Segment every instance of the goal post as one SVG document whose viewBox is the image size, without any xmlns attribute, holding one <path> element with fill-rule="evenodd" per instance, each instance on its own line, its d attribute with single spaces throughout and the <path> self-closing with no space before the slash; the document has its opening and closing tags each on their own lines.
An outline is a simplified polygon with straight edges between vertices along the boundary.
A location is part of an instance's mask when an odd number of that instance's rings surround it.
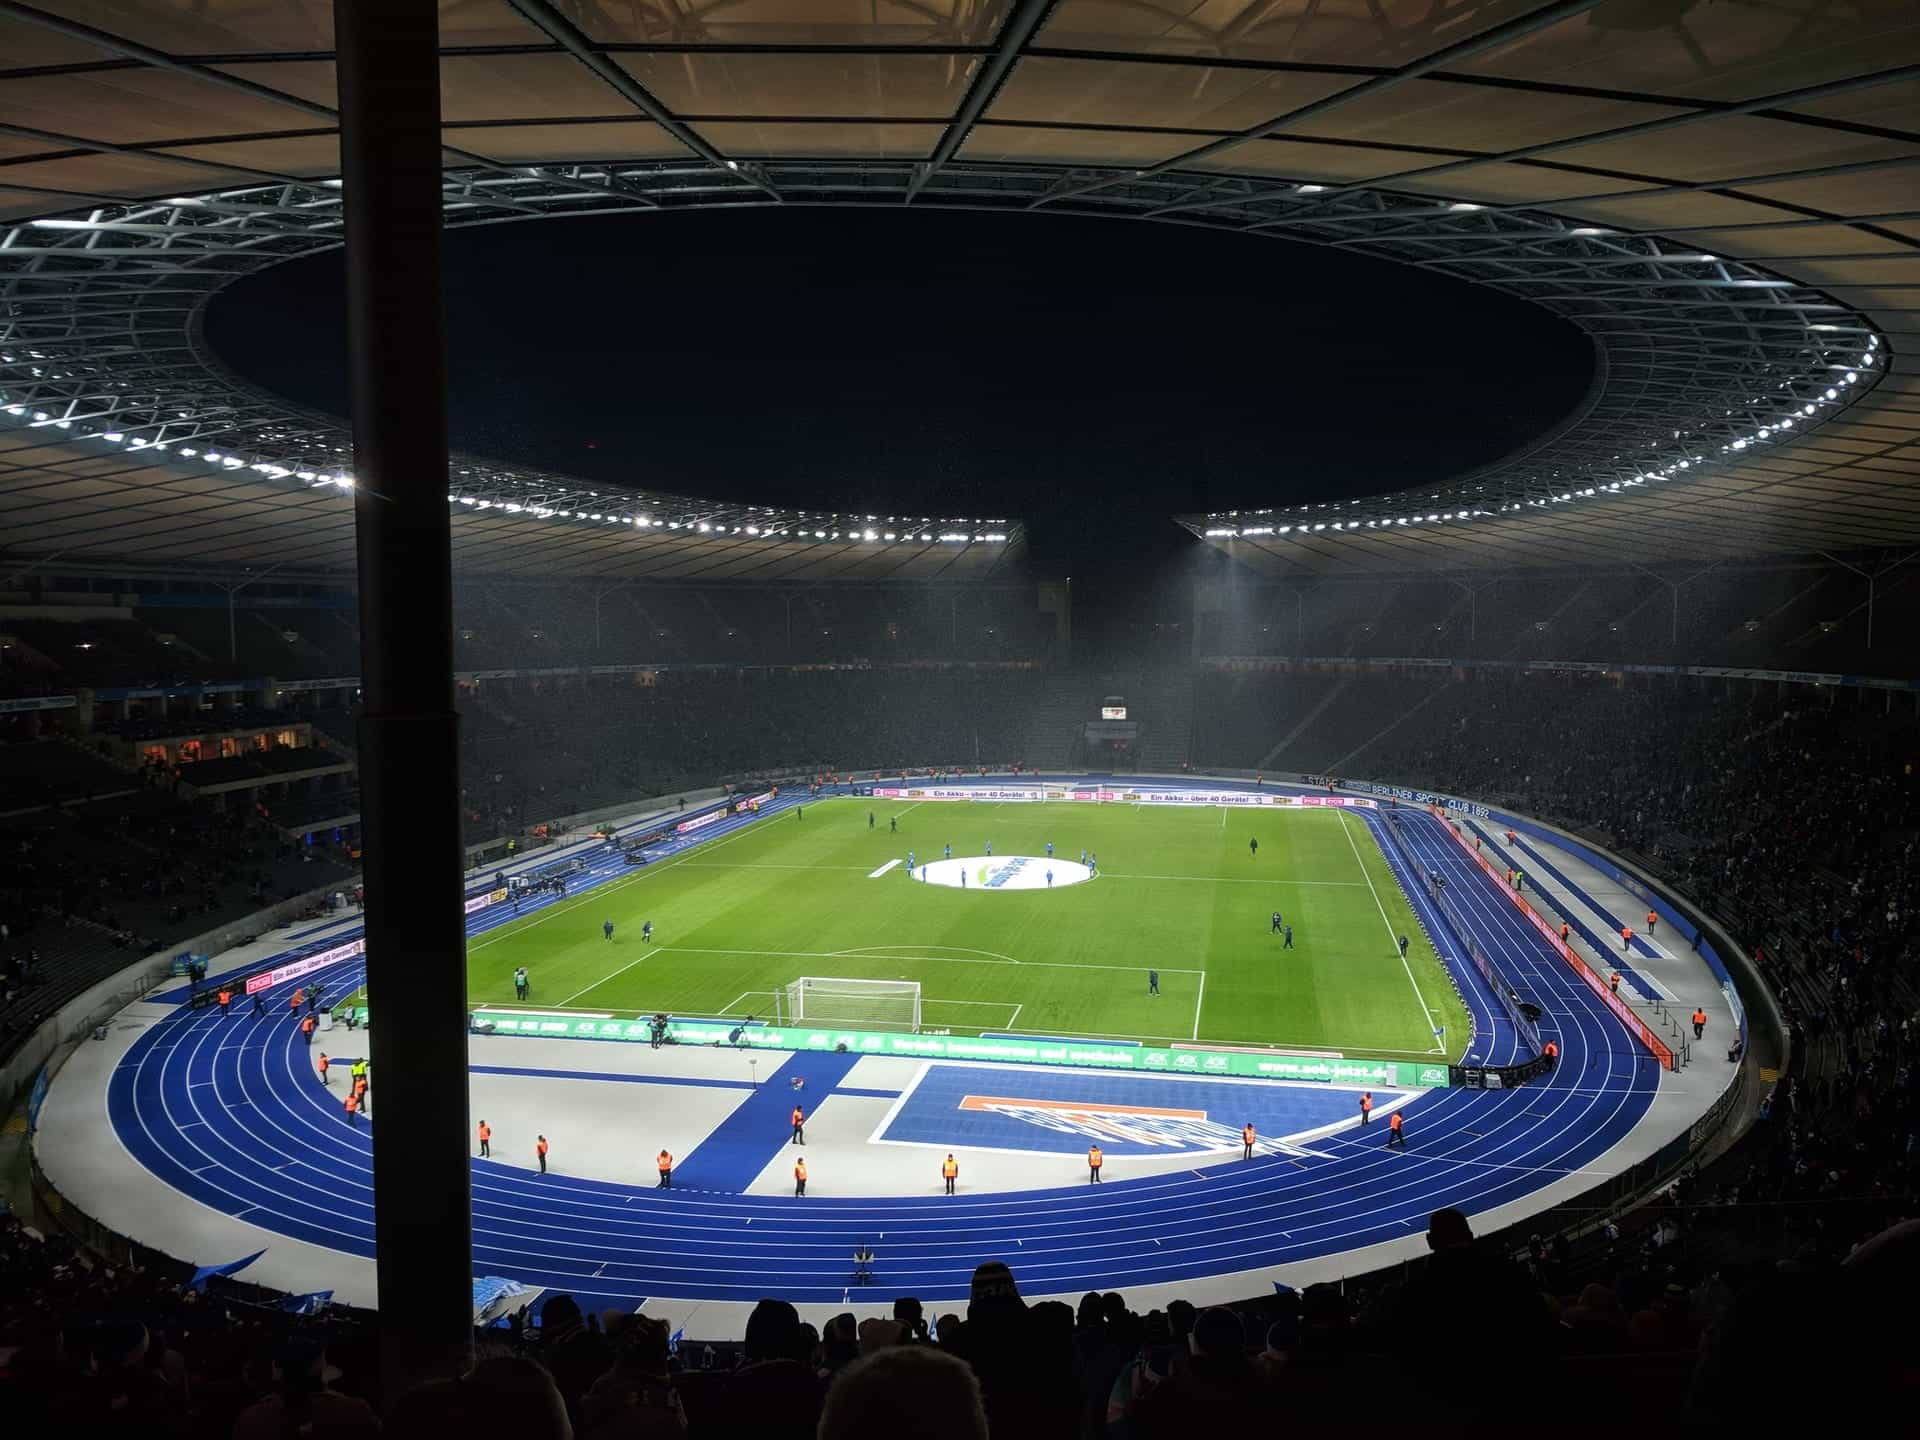
<svg viewBox="0 0 1920 1440">
<path fill-rule="evenodd" d="M 921 1024 L 921 986 L 919 981 L 866 979 L 837 977 L 800 977 L 786 985 L 786 1023 L 827 1025 L 917 1032 Z"/>
</svg>

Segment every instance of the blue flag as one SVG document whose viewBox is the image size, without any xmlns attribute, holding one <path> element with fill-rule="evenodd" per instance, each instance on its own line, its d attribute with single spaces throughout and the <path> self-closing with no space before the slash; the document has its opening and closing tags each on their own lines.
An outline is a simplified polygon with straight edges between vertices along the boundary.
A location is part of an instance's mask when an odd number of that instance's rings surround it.
<svg viewBox="0 0 1920 1440">
<path fill-rule="evenodd" d="M 190 1283 L 192 1289 L 203 1293 L 210 1278 L 217 1276 L 230 1276 L 246 1268 L 265 1253 L 264 1249 L 249 1256 L 222 1264 L 200 1267 L 194 1274 Z"/>
<path fill-rule="evenodd" d="M 288 1297 L 281 1303 L 283 1309 L 299 1315 L 312 1315 L 320 1313 L 330 1302 L 334 1291 L 326 1290 Z"/>
<path fill-rule="evenodd" d="M 684 1333 L 684 1327 L 673 1331 L 669 1338 L 669 1351 L 673 1356 L 678 1354 Z"/>
</svg>

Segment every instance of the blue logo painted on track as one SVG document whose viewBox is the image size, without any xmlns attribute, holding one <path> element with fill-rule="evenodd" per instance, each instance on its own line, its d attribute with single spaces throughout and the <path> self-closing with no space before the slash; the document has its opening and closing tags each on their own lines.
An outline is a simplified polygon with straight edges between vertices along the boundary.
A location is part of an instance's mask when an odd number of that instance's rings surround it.
<svg viewBox="0 0 1920 1440">
<path fill-rule="evenodd" d="M 1357 1117 L 1358 1092 L 1315 1086 L 1176 1079 L 1169 1077 L 1041 1072 L 1031 1068 L 933 1064 L 902 1103 L 879 1138 L 888 1141 L 1046 1153 L 1076 1153 L 1097 1142 L 1110 1154 L 1195 1154 L 1239 1149 L 1242 1124 L 1254 1123 L 1262 1152 L 1317 1155 L 1310 1142 L 1290 1139 Z M 1400 1099 L 1403 1091 L 1374 1091 L 1377 1111 Z"/>
</svg>

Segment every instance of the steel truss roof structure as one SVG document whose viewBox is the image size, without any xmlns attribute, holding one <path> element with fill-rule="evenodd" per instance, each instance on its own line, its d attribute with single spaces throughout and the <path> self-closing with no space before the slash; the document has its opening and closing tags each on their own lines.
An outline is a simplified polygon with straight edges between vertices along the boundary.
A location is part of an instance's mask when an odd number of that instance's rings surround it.
<svg viewBox="0 0 1920 1440">
<path fill-rule="evenodd" d="M 703 7 L 452 0 L 442 6 L 447 223 L 460 227 L 575 215 L 807 204 L 1038 211 L 1160 221 L 1361 251 L 1532 299 L 1593 338 L 1597 378 L 1579 410 L 1522 453 L 1445 484 L 1360 501 L 1182 517 L 1195 533 L 1272 572 L 1546 565 L 1867 546 L 1920 541 L 1920 413 L 1909 355 L 1920 270 L 1920 13 L 1901 3 L 1665 6 L 1653 24 L 1639 0 L 1429 4 L 1387 0 L 931 0 L 717 0 Z M 0 570 L 72 560 L 347 570 L 353 562 L 347 428 L 249 387 L 208 355 L 196 323 L 209 297 L 241 275 L 340 243 L 328 5 L 206 0 L 191 12 L 125 0 L 67 0 L 58 11 L 0 2 L 0 195 L 0 437 Z M 713 579 L 948 576 L 993 574 L 1019 550 L 1020 527 L 1004 520 L 772 510 L 614 487 L 459 457 L 448 480 L 457 562 L 475 570 Z M 1288 401 L 1272 417 L 1282 457 Z"/>
</svg>

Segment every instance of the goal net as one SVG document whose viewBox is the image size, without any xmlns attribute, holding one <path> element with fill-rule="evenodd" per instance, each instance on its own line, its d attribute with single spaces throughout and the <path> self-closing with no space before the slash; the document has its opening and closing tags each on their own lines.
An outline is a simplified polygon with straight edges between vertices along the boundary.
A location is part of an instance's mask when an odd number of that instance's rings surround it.
<svg viewBox="0 0 1920 1440">
<path fill-rule="evenodd" d="M 921 985 L 918 981 L 820 977 L 800 977 L 786 986 L 787 1021 L 791 1024 L 805 1023 L 917 1032 L 921 1023 Z"/>
</svg>

